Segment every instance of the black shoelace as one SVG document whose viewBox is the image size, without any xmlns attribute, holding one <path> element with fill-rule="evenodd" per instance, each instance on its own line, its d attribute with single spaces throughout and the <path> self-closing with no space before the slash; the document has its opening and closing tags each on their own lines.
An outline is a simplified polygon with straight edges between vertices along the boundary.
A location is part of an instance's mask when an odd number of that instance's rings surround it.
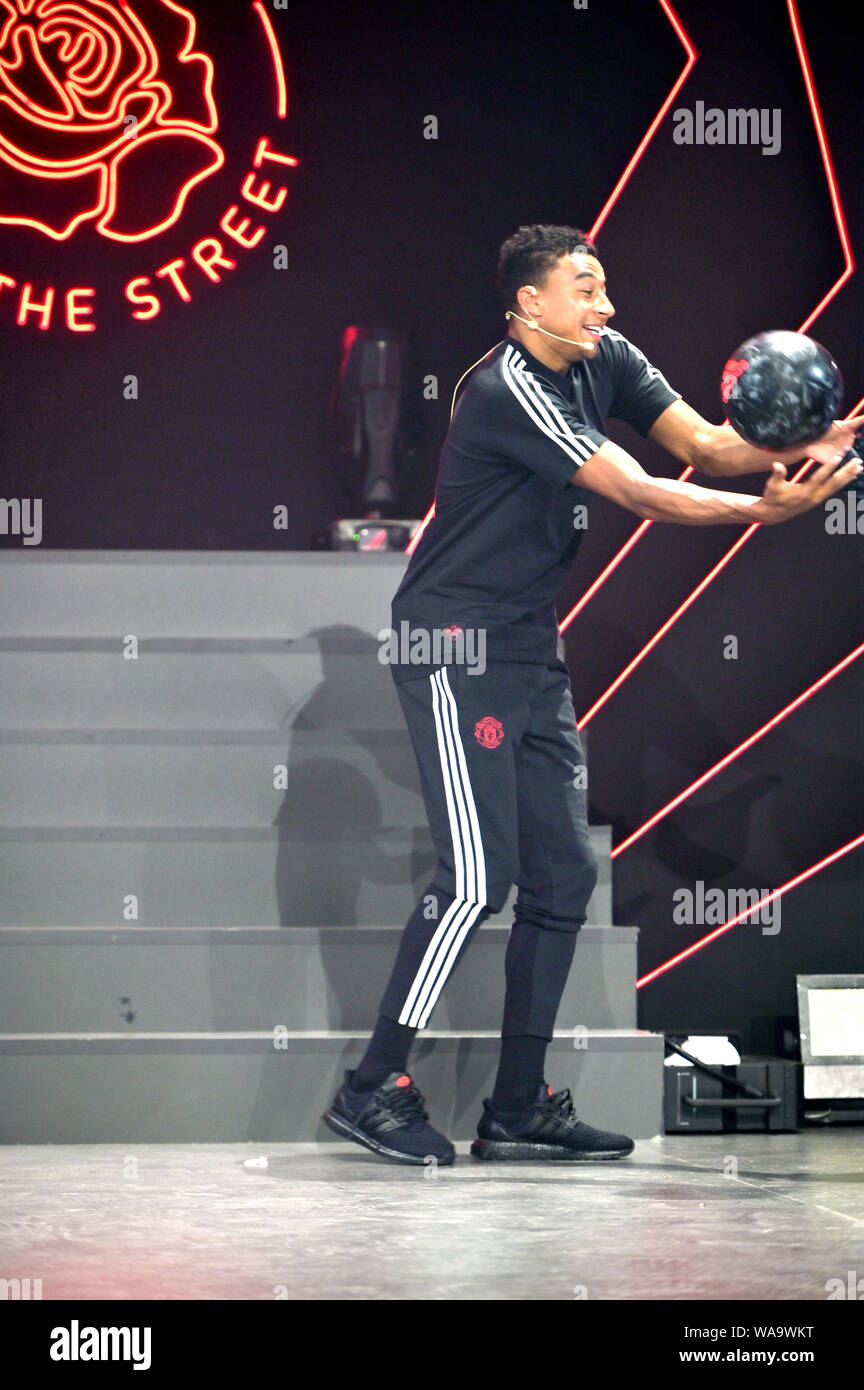
<svg viewBox="0 0 864 1390">
<path fill-rule="evenodd" d="M 401 1120 L 410 1128 L 419 1128 L 428 1118 L 421 1095 L 413 1083 L 409 1087 L 401 1088 L 395 1096 L 391 1091 L 386 1101 L 374 1095 L 357 1116 L 355 1124 L 359 1123 L 372 1101 L 387 1108 L 395 1116 Z"/>
<path fill-rule="evenodd" d="M 575 1112 L 570 1088 L 566 1088 L 553 1094 L 543 1103 L 543 1108 L 555 1113 L 554 1118 L 558 1120 L 568 1128 L 574 1127 L 578 1122 L 578 1118 Z"/>
</svg>

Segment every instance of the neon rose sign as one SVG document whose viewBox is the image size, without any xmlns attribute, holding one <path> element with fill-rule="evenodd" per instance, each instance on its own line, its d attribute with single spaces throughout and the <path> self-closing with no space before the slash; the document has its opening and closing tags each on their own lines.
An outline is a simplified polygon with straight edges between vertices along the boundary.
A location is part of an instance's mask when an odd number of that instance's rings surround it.
<svg viewBox="0 0 864 1390">
<path fill-rule="evenodd" d="M 226 155 L 218 139 L 219 115 L 214 97 L 214 63 L 196 44 L 196 19 L 188 7 L 169 0 L 0 0 L 0 241 L 4 225 L 27 228 L 56 242 L 69 242 L 83 226 L 114 243 L 150 243 L 179 221 L 194 189 L 225 167 Z M 188 252 L 129 280 L 123 291 L 133 319 L 154 319 L 161 311 L 164 291 L 189 302 L 191 279 L 202 274 L 215 283 L 238 264 L 228 252 L 253 249 L 267 233 L 260 214 L 278 212 L 289 192 L 281 180 L 299 161 L 276 150 L 264 135 L 250 153 L 246 175 L 219 223 L 221 234 L 200 238 Z M 61 317 L 55 285 L 36 289 L 27 279 L 21 284 L 0 270 L 0 307 L 17 290 L 17 323 L 47 329 Z M 73 332 L 94 332 L 97 289 L 83 284 L 63 291 L 65 326 Z M 264 31 L 276 77 L 277 114 L 283 119 L 287 112 L 284 70 L 272 24 L 261 0 L 252 4 Z"/>
</svg>

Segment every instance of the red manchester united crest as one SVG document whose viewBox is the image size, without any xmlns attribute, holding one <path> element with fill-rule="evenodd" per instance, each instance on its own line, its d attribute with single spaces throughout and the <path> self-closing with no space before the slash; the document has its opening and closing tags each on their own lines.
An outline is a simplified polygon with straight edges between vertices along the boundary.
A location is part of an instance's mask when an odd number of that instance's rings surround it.
<svg viewBox="0 0 864 1390">
<path fill-rule="evenodd" d="M 485 716 L 475 724 L 475 737 L 482 746 L 489 748 L 496 748 L 502 743 L 504 732 L 501 722 L 492 716 Z"/>
</svg>

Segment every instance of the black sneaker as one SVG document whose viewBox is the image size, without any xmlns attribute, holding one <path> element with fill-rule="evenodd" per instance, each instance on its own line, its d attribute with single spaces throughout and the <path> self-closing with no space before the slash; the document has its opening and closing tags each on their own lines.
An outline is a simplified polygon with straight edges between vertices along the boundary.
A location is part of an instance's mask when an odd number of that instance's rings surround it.
<svg viewBox="0 0 864 1390">
<path fill-rule="evenodd" d="M 422 1165 L 432 1157 L 441 1165 L 453 1164 L 456 1152 L 452 1143 L 428 1124 L 422 1096 L 407 1073 L 392 1072 L 380 1086 L 371 1091 L 358 1092 L 352 1089 L 353 1071 L 346 1071 L 344 1082 L 331 1106 L 321 1117 L 327 1125 L 342 1138 L 350 1139 L 395 1162 Z"/>
<path fill-rule="evenodd" d="M 533 1105 L 517 1115 L 495 1110 L 488 1098 L 484 1100 L 484 1113 L 478 1125 L 478 1138 L 471 1143 L 471 1155 L 483 1159 L 524 1159 L 602 1160 L 626 1157 L 634 1150 L 634 1140 L 622 1134 L 598 1130 L 579 1120 L 574 1112 L 570 1089 L 554 1093 L 544 1080 Z"/>
</svg>

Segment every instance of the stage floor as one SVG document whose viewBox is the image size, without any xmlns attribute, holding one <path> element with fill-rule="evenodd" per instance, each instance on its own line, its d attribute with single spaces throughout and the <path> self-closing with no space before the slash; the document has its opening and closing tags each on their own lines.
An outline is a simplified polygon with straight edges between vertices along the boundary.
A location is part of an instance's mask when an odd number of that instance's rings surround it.
<svg viewBox="0 0 864 1390">
<path fill-rule="evenodd" d="M 436 1171 L 391 1165 L 349 1144 L 260 1144 L 21 1146 L 0 1147 L 0 1278 L 42 1279 L 42 1299 L 274 1300 L 574 1300 L 826 1300 L 826 1282 L 864 1276 L 864 1128 L 848 1127 L 789 1135 L 691 1136 L 642 1141 L 625 1161 L 573 1164 L 483 1164 L 460 1145 L 455 1166 Z"/>
</svg>

